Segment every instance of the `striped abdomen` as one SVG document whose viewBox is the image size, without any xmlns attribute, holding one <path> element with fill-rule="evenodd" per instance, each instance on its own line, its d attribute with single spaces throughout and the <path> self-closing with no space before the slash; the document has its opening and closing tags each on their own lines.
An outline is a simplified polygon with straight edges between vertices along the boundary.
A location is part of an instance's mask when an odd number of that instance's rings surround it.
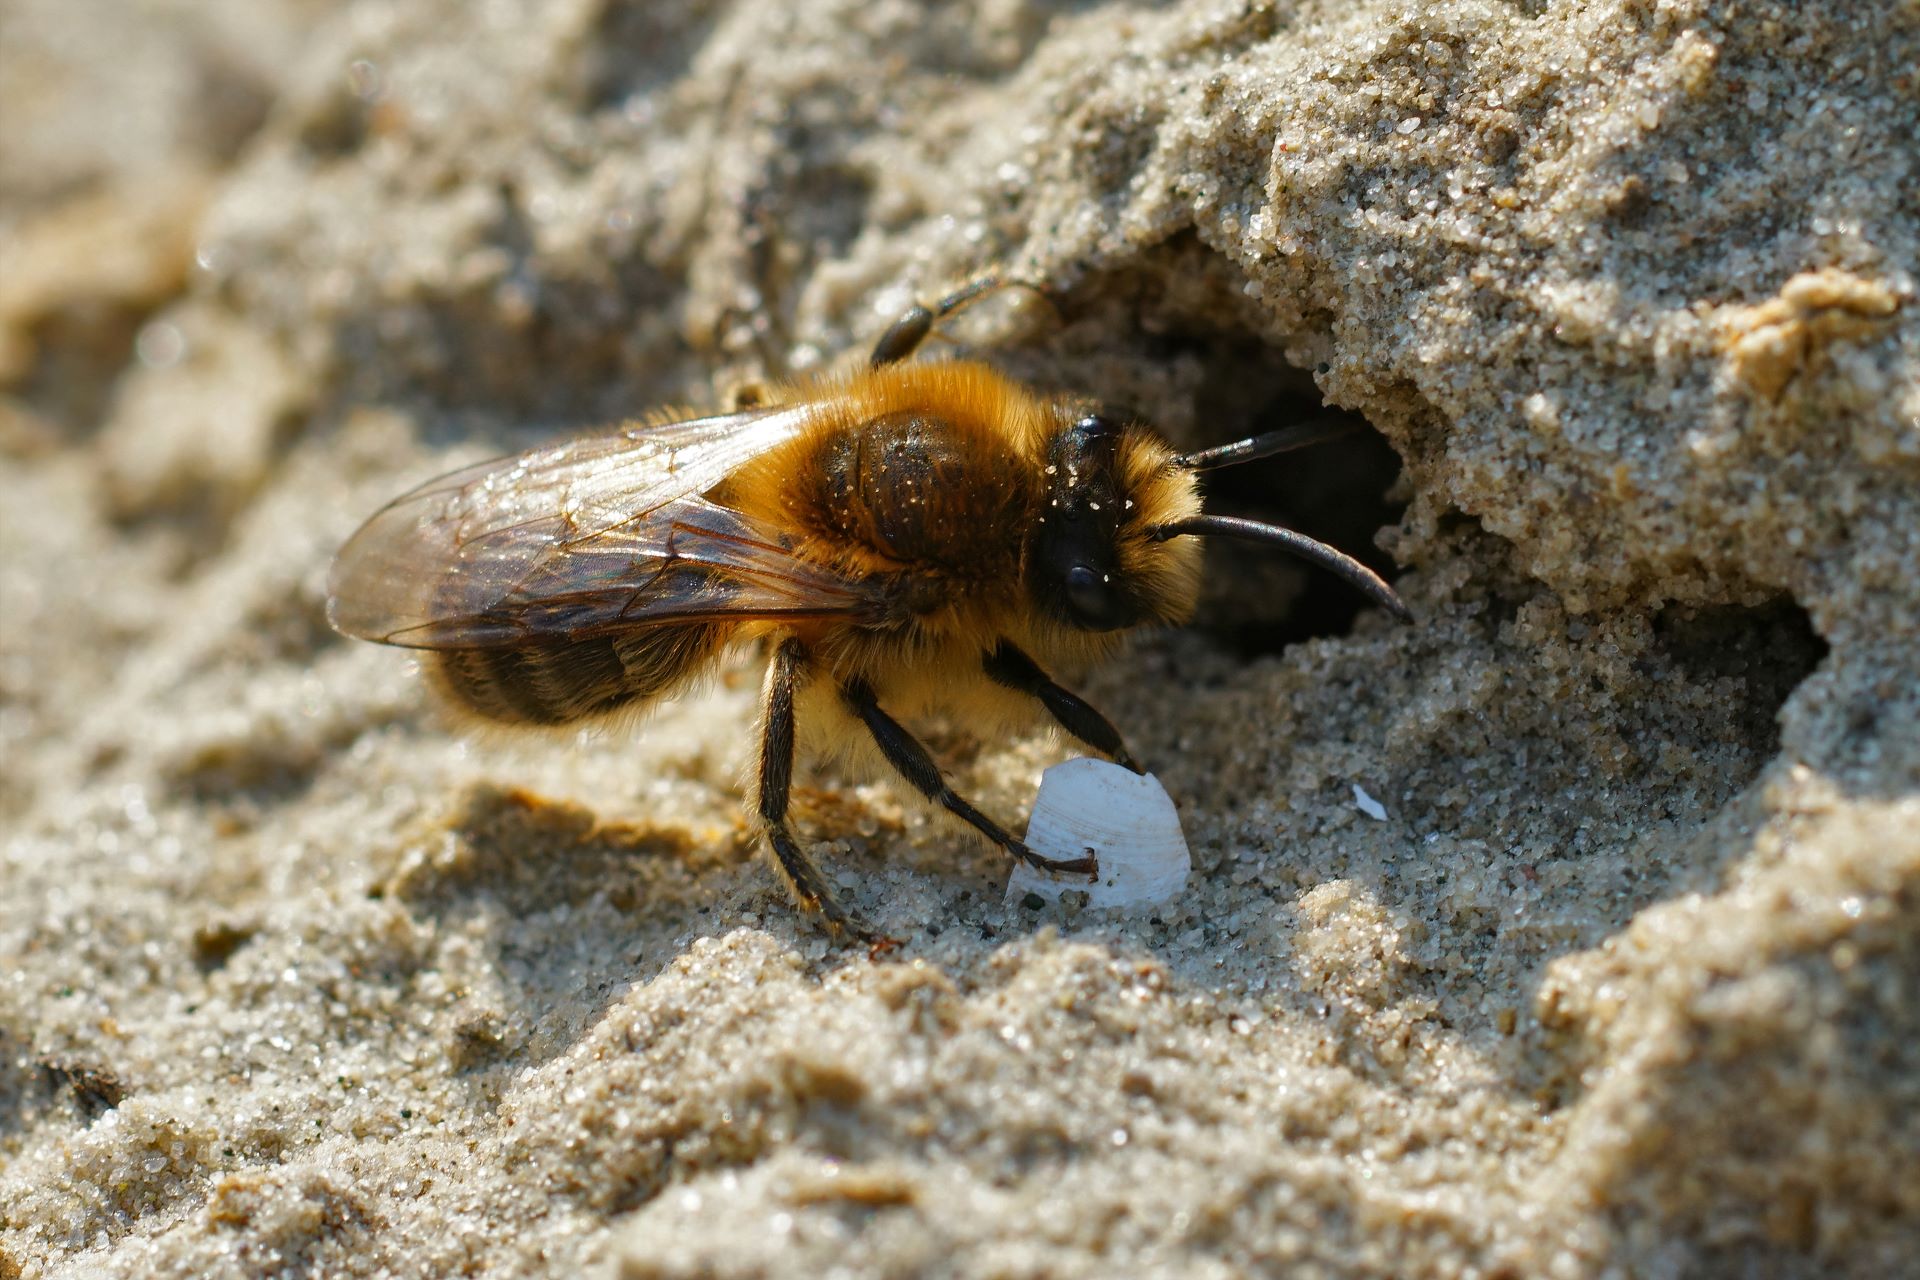
<svg viewBox="0 0 1920 1280">
<path fill-rule="evenodd" d="M 461 707 L 490 720 L 517 725 L 558 725 L 645 703 L 677 691 L 698 674 L 724 644 L 728 629 L 708 623 L 658 625 L 618 636 L 572 640 L 530 641 L 521 645 L 440 651 L 425 663 L 439 690 Z"/>
</svg>

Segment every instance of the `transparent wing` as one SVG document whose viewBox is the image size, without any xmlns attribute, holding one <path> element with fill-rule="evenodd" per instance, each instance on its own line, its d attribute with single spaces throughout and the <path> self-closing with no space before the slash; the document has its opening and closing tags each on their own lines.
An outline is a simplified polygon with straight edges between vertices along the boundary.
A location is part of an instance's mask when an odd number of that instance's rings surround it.
<svg viewBox="0 0 1920 1280">
<path fill-rule="evenodd" d="M 608 629 L 718 617 L 816 617 L 860 612 L 874 604 L 872 589 L 793 556 L 780 540 L 702 496 L 745 461 L 797 435 L 809 421 L 804 405 L 626 430 L 567 442 L 467 468 L 424 484 L 377 513 L 341 548 L 329 581 L 329 619 L 343 633 L 386 643 L 425 648 L 471 648 L 543 636 L 581 636 Z"/>
</svg>

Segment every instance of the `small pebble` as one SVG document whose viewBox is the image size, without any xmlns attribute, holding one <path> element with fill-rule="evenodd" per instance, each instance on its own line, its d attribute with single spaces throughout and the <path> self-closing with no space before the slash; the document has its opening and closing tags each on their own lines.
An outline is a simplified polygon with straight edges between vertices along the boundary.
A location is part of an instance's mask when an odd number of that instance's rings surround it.
<svg viewBox="0 0 1920 1280">
<path fill-rule="evenodd" d="M 1359 784 L 1353 784 L 1352 791 L 1356 806 L 1367 816 L 1377 821 L 1384 821 L 1387 817 L 1386 809 Z"/>
<path fill-rule="evenodd" d="M 1050 768 L 1044 775 L 1025 837 L 1028 846 L 1046 858 L 1079 859 L 1092 849 L 1100 867 L 1097 882 L 1078 874 L 1052 875 L 1020 863 L 1011 872 L 1006 894 L 1008 904 L 1059 900 L 1065 893 L 1084 894 L 1085 906 L 1098 907 L 1148 905 L 1167 901 L 1182 892 L 1191 870 L 1190 856 L 1173 803 L 1158 780 L 1098 759 L 1078 758 Z"/>
</svg>

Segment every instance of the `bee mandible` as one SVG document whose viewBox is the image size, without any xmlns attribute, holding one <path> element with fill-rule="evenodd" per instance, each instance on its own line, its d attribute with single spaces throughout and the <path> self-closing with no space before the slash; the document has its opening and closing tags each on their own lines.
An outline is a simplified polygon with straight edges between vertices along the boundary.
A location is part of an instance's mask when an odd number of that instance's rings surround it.
<svg viewBox="0 0 1920 1280">
<path fill-rule="evenodd" d="M 431 682 L 458 709 L 504 725 L 555 726 L 645 707 L 680 690 L 737 646 L 759 640 L 767 652 L 753 812 L 794 899 L 838 931 L 871 936 L 840 903 L 794 833 L 788 810 L 797 742 L 815 751 L 859 740 L 916 792 L 1013 856 L 1053 873 L 1096 874 L 1096 858 L 1044 859 L 951 788 L 929 751 L 901 721 L 934 711 L 1003 723 L 1038 705 L 1073 737 L 1125 767 L 1141 771 L 1112 722 L 1047 673 L 1107 656 L 1128 629 L 1187 622 L 1198 598 L 1201 536 L 1263 541 L 1339 575 L 1403 621 L 1407 608 L 1375 572 L 1336 549 L 1281 526 L 1204 512 L 1200 475 L 1316 442 L 1329 433 L 1312 423 L 1182 455 L 1145 424 L 1108 415 L 1092 400 L 1042 396 L 977 360 L 910 361 L 936 323 L 1001 284 L 989 276 L 927 307 L 915 305 L 880 338 L 863 370 L 774 386 L 756 406 L 716 416 L 643 421 L 469 467 L 424 484 L 376 513 L 343 546 L 330 573 L 328 619 L 343 634 L 423 651 Z"/>
</svg>

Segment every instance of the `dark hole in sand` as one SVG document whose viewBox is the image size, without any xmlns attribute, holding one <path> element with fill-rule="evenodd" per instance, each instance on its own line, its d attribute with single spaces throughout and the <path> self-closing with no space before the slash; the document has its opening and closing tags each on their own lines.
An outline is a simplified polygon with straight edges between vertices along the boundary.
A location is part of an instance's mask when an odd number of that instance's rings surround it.
<svg viewBox="0 0 1920 1280">
<path fill-rule="evenodd" d="M 1778 712 L 1795 688 L 1813 673 L 1830 649 L 1815 631 L 1807 611 L 1788 598 L 1753 606 L 1726 605 L 1714 606 L 1668 605 L 1655 617 L 1655 633 L 1666 656 L 1696 680 L 1731 680 L 1745 687 L 1726 710 L 1740 739 L 1754 750 L 1758 760 L 1772 755 L 1779 747 Z"/>
<path fill-rule="evenodd" d="M 1196 444 L 1219 443 L 1312 420 L 1344 424 L 1348 430 L 1337 438 L 1287 454 L 1206 474 L 1207 510 L 1284 525 L 1342 550 L 1393 582 L 1400 570 L 1374 542 L 1380 529 L 1398 522 L 1406 502 L 1389 498 L 1401 468 L 1399 456 L 1363 416 L 1325 405 L 1309 376 L 1286 365 L 1277 353 L 1258 348 L 1234 353 L 1228 362 L 1240 375 L 1210 379 L 1195 417 L 1204 433 Z M 1361 610 L 1374 606 L 1343 579 L 1270 548 L 1217 538 L 1208 542 L 1203 592 L 1195 625 L 1242 658 L 1275 653 L 1301 640 L 1347 634 Z"/>
</svg>

